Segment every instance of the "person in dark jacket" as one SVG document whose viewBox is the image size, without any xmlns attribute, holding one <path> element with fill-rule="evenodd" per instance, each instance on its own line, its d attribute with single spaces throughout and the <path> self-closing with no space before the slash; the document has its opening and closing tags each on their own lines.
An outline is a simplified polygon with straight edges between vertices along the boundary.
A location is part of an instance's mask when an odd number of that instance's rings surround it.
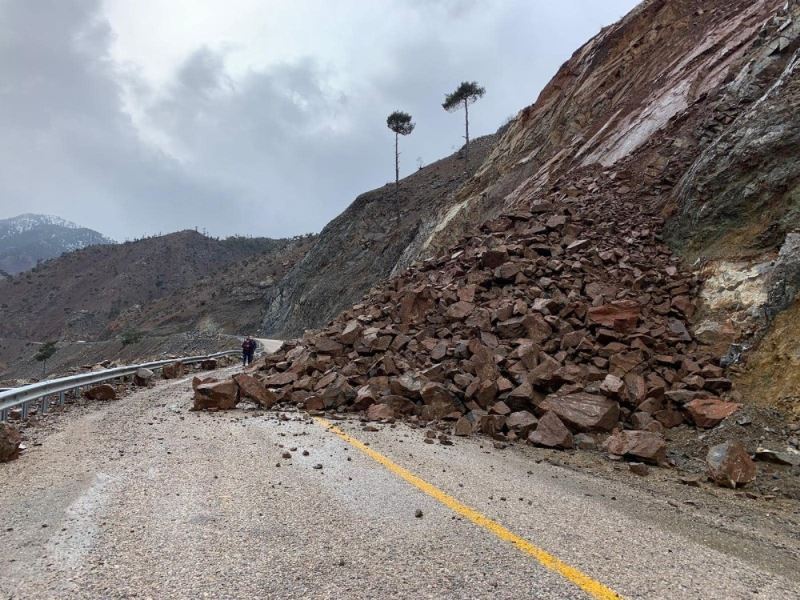
<svg viewBox="0 0 800 600">
<path fill-rule="evenodd" d="M 252 363 L 257 344 L 250 336 L 247 336 L 242 344 L 242 348 L 243 364 L 245 367 Z"/>
</svg>

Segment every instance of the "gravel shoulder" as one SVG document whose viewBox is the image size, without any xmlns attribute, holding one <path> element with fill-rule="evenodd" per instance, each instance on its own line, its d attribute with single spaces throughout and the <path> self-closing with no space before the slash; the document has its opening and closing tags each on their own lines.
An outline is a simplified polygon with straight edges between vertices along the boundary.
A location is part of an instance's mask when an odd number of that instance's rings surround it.
<svg viewBox="0 0 800 600">
<path fill-rule="evenodd" d="M 300 413 L 265 413 L 247 408 L 216 414 L 190 412 L 189 378 L 156 385 L 112 403 L 83 407 L 27 432 L 30 447 L 20 460 L 0 466 L 0 598 L 336 598 L 415 597 L 424 598 L 583 598 L 578 588 L 409 485 Z M 629 598 L 798 598 L 800 563 L 796 505 L 744 499 L 732 493 L 678 486 L 666 471 L 641 479 L 614 463 L 588 470 L 570 455 L 523 447 L 495 450 L 486 439 L 456 439 L 453 446 L 423 443 L 424 431 L 402 424 L 366 429 L 357 421 L 336 421 L 341 428 L 429 482 Z"/>
</svg>

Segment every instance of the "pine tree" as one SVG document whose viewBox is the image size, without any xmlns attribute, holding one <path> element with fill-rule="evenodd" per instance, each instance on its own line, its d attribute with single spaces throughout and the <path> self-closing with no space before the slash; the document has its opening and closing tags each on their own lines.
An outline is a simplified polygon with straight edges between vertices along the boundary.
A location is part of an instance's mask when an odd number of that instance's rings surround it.
<svg viewBox="0 0 800 600">
<path fill-rule="evenodd" d="M 465 153 L 465 169 L 468 169 L 469 163 L 469 119 L 468 106 L 484 96 L 486 89 L 478 85 L 478 82 L 462 82 L 456 90 L 446 96 L 442 107 L 449 112 L 453 112 L 463 107 L 465 111 L 465 138 L 466 142 Z"/>
<path fill-rule="evenodd" d="M 414 130 L 415 125 L 410 114 L 400 111 L 395 111 L 387 117 L 387 127 L 395 133 L 395 163 L 396 183 L 395 188 L 396 194 L 399 190 L 399 135 L 407 136 Z"/>
</svg>

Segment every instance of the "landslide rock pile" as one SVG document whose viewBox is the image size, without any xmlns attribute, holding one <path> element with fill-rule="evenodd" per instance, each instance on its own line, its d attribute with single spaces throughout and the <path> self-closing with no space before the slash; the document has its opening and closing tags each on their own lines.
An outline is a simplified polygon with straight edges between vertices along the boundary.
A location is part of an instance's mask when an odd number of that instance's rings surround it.
<svg viewBox="0 0 800 600">
<path fill-rule="evenodd" d="M 553 187 L 552 200 L 536 199 L 483 225 L 480 234 L 465 239 L 446 255 L 420 263 L 371 291 L 365 298 L 321 330 L 307 332 L 301 340 L 290 342 L 250 372 L 271 400 L 261 404 L 288 403 L 313 411 L 365 412 L 371 420 L 407 417 L 421 422 L 452 421 L 457 436 L 479 432 L 504 441 L 524 439 L 542 446 L 568 448 L 577 442 L 593 445 L 614 431 L 608 450 L 654 462 L 666 460 L 662 430 L 690 421 L 700 427 L 714 426 L 739 406 L 722 398 L 731 387 L 716 359 L 694 340 L 686 324 L 696 309 L 693 299 L 699 280 L 681 270 L 679 262 L 659 238 L 663 222 L 657 211 L 631 200 L 628 186 L 606 171 L 587 173 L 566 196 Z M 209 408 L 210 389 L 197 396 L 197 408 Z M 230 395 L 231 382 L 209 383 Z"/>
</svg>

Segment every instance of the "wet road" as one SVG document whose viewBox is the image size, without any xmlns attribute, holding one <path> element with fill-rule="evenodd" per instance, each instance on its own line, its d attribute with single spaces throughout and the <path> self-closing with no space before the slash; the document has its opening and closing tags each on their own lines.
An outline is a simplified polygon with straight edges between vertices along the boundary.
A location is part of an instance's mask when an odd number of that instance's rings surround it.
<svg viewBox="0 0 800 600">
<path fill-rule="evenodd" d="M 620 484 L 537 461 L 533 449 L 495 451 L 485 439 L 456 440 L 453 446 L 423 443 L 423 432 L 401 425 L 368 432 L 359 422 L 335 422 L 341 434 L 329 431 L 325 424 L 298 413 L 275 414 L 246 409 L 214 414 L 190 412 L 189 379 L 164 383 L 106 405 L 64 416 L 56 429 L 17 461 L 0 467 L 0 598 L 571 598 L 608 597 L 612 590 L 627 598 L 798 598 L 798 574 L 763 560 L 751 560 L 700 525 L 663 517 L 663 501 Z M 538 551 L 559 558 L 566 570 L 544 566 Z M 532 546 L 534 553 L 503 537 L 503 530 Z"/>
</svg>

